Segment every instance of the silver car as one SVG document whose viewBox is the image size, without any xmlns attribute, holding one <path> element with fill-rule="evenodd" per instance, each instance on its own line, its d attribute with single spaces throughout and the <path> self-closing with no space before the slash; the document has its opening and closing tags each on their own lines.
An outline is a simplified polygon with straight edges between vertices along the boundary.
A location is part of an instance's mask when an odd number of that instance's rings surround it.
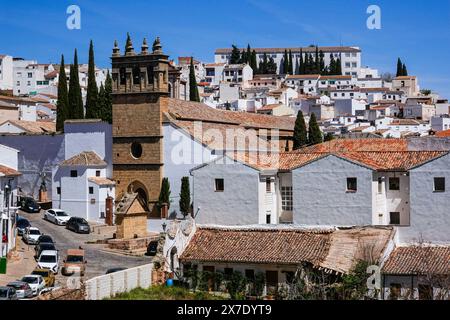
<svg viewBox="0 0 450 320">
<path fill-rule="evenodd" d="M 24 299 L 33 297 L 33 292 L 31 288 L 28 283 L 20 281 L 15 281 L 10 283 L 9 284 L 8 282 L 7 287 L 13 288 L 16 290 L 17 298 L 20 299 Z"/>
</svg>

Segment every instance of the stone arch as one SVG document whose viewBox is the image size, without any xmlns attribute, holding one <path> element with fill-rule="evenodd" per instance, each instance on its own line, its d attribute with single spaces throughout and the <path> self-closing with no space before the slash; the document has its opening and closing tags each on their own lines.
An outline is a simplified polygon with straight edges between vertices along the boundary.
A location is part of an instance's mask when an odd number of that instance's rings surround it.
<svg viewBox="0 0 450 320">
<path fill-rule="evenodd" d="M 144 184 L 141 182 L 136 180 L 134 181 L 128 185 L 127 191 L 130 192 L 138 193 L 138 199 L 139 201 L 146 211 L 149 211 L 148 203 L 149 199 L 148 195 L 148 191 Z"/>
</svg>

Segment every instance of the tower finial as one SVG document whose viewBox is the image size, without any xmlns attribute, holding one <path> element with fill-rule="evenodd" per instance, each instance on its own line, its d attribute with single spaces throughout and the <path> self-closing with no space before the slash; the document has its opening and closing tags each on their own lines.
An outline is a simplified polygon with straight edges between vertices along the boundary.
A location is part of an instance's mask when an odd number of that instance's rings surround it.
<svg viewBox="0 0 450 320">
<path fill-rule="evenodd" d="M 144 37 L 143 42 L 141 49 L 141 54 L 143 55 L 148 54 L 148 50 L 149 46 L 148 46 L 146 38 L 145 39 Z"/>
<path fill-rule="evenodd" d="M 152 49 L 153 49 L 153 53 L 160 54 L 162 54 L 162 46 L 160 42 L 160 38 L 158 37 L 156 37 L 155 41 L 154 41 Z"/>
<path fill-rule="evenodd" d="M 117 40 L 114 41 L 113 54 L 112 54 L 114 57 L 119 56 L 120 56 L 120 47 L 119 49 Z"/>
<path fill-rule="evenodd" d="M 133 55 L 135 54 L 131 38 L 129 33 L 127 33 L 127 38 L 126 43 L 125 54 L 126 56 Z"/>
</svg>

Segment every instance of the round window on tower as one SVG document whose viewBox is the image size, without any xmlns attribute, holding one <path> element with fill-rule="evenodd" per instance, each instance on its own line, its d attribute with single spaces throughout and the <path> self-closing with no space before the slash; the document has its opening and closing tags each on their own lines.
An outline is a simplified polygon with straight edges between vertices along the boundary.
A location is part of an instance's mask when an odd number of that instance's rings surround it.
<svg viewBox="0 0 450 320">
<path fill-rule="evenodd" d="M 132 156 L 136 159 L 140 158 L 142 155 L 142 148 L 141 144 L 137 142 L 133 142 L 131 146 L 131 152 Z"/>
</svg>

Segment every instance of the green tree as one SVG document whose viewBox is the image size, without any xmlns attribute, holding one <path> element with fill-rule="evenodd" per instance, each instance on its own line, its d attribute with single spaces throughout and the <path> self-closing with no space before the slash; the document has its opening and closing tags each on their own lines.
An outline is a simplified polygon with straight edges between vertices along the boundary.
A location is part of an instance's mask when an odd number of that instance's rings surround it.
<svg viewBox="0 0 450 320">
<path fill-rule="evenodd" d="M 330 133 L 327 133 L 324 137 L 324 142 L 330 141 L 334 140 L 334 138 L 333 134 L 329 132 Z"/>
<path fill-rule="evenodd" d="M 69 118 L 69 102 L 68 97 L 67 78 L 65 70 L 64 57 L 62 54 L 59 74 L 58 85 L 58 96 L 57 105 L 56 126 L 56 130 L 62 132 L 64 131 L 64 121 Z"/>
<path fill-rule="evenodd" d="M 310 64 L 309 55 L 307 52 L 305 56 L 304 67 L 304 71 L 303 69 L 304 73 L 302 74 L 310 74 Z"/>
<path fill-rule="evenodd" d="M 230 60 L 230 64 L 238 64 L 240 62 L 241 58 L 241 53 L 239 49 L 234 45 L 232 45 L 232 50 Z"/>
<path fill-rule="evenodd" d="M 102 109 L 101 107 L 102 112 L 101 117 L 102 120 L 112 124 L 112 79 L 108 70 L 104 88 L 104 95 L 102 103 Z"/>
<path fill-rule="evenodd" d="M 288 74 L 289 72 L 289 59 L 287 50 L 285 49 L 283 60 L 283 74 Z"/>
<path fill-rule="evenodd" d="M 246 55 L 247 61 L 245 62 L 251 66 L 252 54 L 250 44 L 248 44 L 247 49 Z"/>
<path fill-rule="evenodd" d="M 179 204 L 180 210 L 184 217 L 185 217 L 189 214 L 191 207 L 190 187 L 189 182 L 189 177 L 182 177 L 181 182 L 181 188 Z"/>
<path fill-rule="evenodd" d="M 261 74 L 267 74 L 268 72 L 268 58 L 266 53 L 264 53 L 263 58 L 263 59 L 260 63 L 259 70 Z"/>
<path fill-rule="evenodd" d="M 407 68 L 405 64 L 403 64 L 402 69 L 402 76 L 408 76 L 408 73 Z"/>
<path fill-rule="evenodd" d="M 277 65 L 272 57 L 271 56 L 267 64 L 267 73 L 270 74 L 276 74 L 277 72 Z"/>
<path fill-rule="evenodd" d="M 292 75 L 294 74 L 293 65 L 293 59 L 292 52 L 293 51 L 289 50 L 289 57 L 288 66 L 289 74 Z"/>
<path fill-rule="evenodd" d="M 306 124 L 304 118 L 302 111 L 299 111 L 297 115 L 297 116 L 294 129 L 293 142 L 293 149 L 295 150 L 299 149 L 304 146 L 307 145 L 308 141 Z"/>
<path fill-rule="evenodd" d="M 303 53 L 301 48 L 300 53 L 299 67 L 299 74 L 304 75 L 305 73 L 305 68 L 303 54 Z"/>
<path fill-rule="evenodd" d="M 243 49 L 241 53 L 241 57 L 239 63 L 243 64 L 246 63 L 247 63 L 248 57 L 247 59 L 247 54 L 245 49 Z"/>
<path fill-rule="evenodd" d="M 194 65 L 193 62 L 193 58 L 191 57 L 190 67 L 189 76 L 189 81 L 190 97 L 190 101 L 193 101 L 200 102 L 199 92 L 198 90 L 196 78 Z"/>
<path fill-rule="evenodd" d="M 259 73 L 258 70 L 257 59 L 256 55 L 256 51 L 254 49 L 251 54 L 251 58 L 250 65 L 253 70 L 254 74 L 258 74 Z"/>
<path fill-rule="evenodd" d="M 169 178 L 163 178 L 159 197 L 158 202 L 159 207 L 160 207 L 164 204 L 167 204 L 168 208 L 170 208 L 170 193 L 171 195 L 170 187 L 170 183 L 168 179 Z"/>
<path fill-rule="evenodd" d="M 332 54 L 330 54 L 330 62 L 328 72 L 329 75 L 336 75 L 336 60 L 334 59 L 334 55 Z"/>
<path fill-rule="evenodd" d="M 101 112 L 100 107 L 98 104 L 98 89 L 96 81 L 95 72 L 95 67 L 94 54 L 93 43 L 91 39 L 90 44 L 89 51 L 88 74 L 88 83 L 85 110 L 86 108 L 86 119 L 97 119 L 101 117 Z"/>
<path fill-rule="evenodd" d="M 322 50 L 320 50 L 319 55 L 319 74 L 323 75 L 326 70 L 324 58 L 324 54 Z"/>
<path fill-rule="evenodd" d="M 318 144 L 323 142 L 323 137 L 319 126 L 317 122 L 316 115 L 312 112 L 309 122 L 309 128 L 308 141 L 309 145 L 313 145 Z"/>
<path fill-rule="evenodd" d="M 336 62 L 336 70 L 335 75 L 342 75 L 342 69 L 341 60 L 339 57 Z"/>
<path fill-rule="evenodd" d="M 396 77 L 398 77 L 403 75 L 403 64 L 400 58 L 398 58 L 397 65 Z"/>
<path fill-rule="evenodd" d="M 315 55 L 315 62 L 314 73 L 316 74 L 320 74 L 321 70 L 320 65 L 320 59 L 318 46 L 316 46 Z"/>
<path fill-rule="evenodd" d="M 84 111 L 82 97 L 81 89 L 79 79 L 79 72 L 77 52 L 75 48 L 74 58 L 74 62 L 71 66 L 68 97 L 69 101 L 69 119 L 84 119 Z"/>
</svg>

